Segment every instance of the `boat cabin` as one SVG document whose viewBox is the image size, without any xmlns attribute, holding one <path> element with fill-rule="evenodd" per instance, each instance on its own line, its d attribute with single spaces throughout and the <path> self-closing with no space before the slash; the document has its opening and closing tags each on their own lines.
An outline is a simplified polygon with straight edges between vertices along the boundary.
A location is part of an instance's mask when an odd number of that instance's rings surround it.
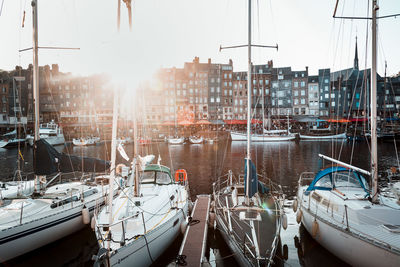
<svg viewBox="0 0 400 267">
<path fill-rule="evenodd" d="M 144 170 L 141 174 L 141 184 L 157 184 L 164 185 L 173 183 L 173 181 L 170 170 L 168 167 L 156 164 L 151 164 L 146 166 Z"/>
<path fill-rule="evenodd" d="M 338 192 L 344 196 L 345 195 L 338 190 L 353 191 L 361 191 L 365 192 L 365 196 L 369 196 L 370 192 L 368 184 L 366 180 L 361 173 L 344 167 L 330 167 L 325 169 L 318 172 L 313 180 L 306 190 L 305 195 L 309 195 L 311 191 L 320 190 L 330 191 L 334 190 Z"/>
</svg>

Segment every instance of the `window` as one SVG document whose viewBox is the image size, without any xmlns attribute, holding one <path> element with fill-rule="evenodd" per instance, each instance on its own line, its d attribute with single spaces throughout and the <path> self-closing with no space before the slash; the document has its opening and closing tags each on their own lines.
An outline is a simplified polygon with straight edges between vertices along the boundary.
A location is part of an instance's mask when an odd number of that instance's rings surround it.
<svg viewBox="0 0 400 267">
<path fill-rule="evenodd" d="M 214 93 L 214 87 L 210 87 L 210 92 L 213 93 Z"/>
<path fill-rule="evenodd" d="M 301 104 L 304 105 L 305 103 L 305 99 L 303 97 L 301 100 Z"/>
<path fill-rule="evenodd" d="M 214 103 L 214 97 L 211 97 L 210 100 L 211 103 Z"/>
<path fill-rule="evenodd" d="M 294 87 L 298 87 L 298 82 L 296 82 L 298 81 L 294 82 Z"/>
<path fill-rule="evenodd" d="M 217 103 L 220 103 L 220 97 L 217 97 L 216 100 Z"/>
<path fill-rule="evenodd" d="M 329 90 L 328 86 L 324 86 L 324 90 L 327 91 Z"/>
<path fill-rule="evenodd" d="M 294 96 L 298 96 L 298 90 L 294 90 Z"/>
<path fill-rule="evenodd" d="M 283 101 L 282 100 L 278 100 L 278 105 L 282 105 L 283 103 Z"/>
<path fill-rule="evenodd" d="M 305 90 L 301 90 L 301 96 L 305 96 Z"/>
<path fill-rule="evenodd" d="M 360 93 L 356 93 L 356 99 L 359 99 L 360 97 Z"/>
<path fill-rule="evenodd" d="M 298 98 L 294 99 L 294 105 L 298 105 L 298 99 L 296 99 Z"/>
<path fill-rule="evenodd" d="M 303 81 L 301 81 L 301 87 L 305 87 L 305 82 Z"/>
</svg>

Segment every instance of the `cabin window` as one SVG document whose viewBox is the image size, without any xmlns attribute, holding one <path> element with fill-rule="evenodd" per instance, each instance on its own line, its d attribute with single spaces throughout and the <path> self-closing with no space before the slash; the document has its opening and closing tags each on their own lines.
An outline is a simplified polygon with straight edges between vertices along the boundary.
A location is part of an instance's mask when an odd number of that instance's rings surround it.
<svg viewBox="0 0 400 267">
<path fill-rule="evenodd" d="M 333 174 L 333 176 L 335 187 L 360 187 L 360 183 L 359 181 L 353 172 L 341 172 Z"/>
<path fill-rule="evenodd" d="M 315 187 L 332 188 L 332 184 L 331 182 L 330 175 L 327 175 L 325 176 L 320 179 L 315 183 Z"/>
</svg>

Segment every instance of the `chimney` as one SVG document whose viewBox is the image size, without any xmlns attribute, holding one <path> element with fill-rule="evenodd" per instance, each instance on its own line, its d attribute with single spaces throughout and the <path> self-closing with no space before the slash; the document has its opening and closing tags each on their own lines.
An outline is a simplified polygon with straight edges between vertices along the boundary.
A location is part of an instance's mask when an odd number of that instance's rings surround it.
<svg viewBox="0 0 400 267">
<path fill-rule="evenodd" d="M 208 58 L 208 63 L 210 66 L 211 62 L 211 58 Z"/>
<path fill-rule="evenodd" d="M 273 60 L 269 60 L 268 63 L 268 68 L 271 68 L 269 69 L 273 68 Z"/>
<path fill-rule="evenodd" d="M 233 66 L 233 62 L 232 59 L 229 59 L 229 65 L 232 66 Z"/>
<path fill-rule="evenodd" d="M 308 68 L 310 67 L 306 66 L 305 69 L 306 67 L 306 74 L 308 77 Z"/>
</svg>

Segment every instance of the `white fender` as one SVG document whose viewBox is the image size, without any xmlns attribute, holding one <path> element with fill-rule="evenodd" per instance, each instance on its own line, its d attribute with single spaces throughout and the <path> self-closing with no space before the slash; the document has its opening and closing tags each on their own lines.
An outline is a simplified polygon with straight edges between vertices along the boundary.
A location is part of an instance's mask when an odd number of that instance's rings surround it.
<svg viewBox="0 0 400 267">
<path fill-rule="evenodd" d="M 82 211 L 82 219 L 84 224 L 89 224 L 90 222 L 90 216 L 89 209 L 85 206 L 83 206 Z"/>
<path fill-rule="evenodd" d="M 292 207 L 294 212 L 296 212 L 297 211 L 298 203 L 296 198 L 293 202 Z"/>
<path fill-rule="evenodd" d="M 180 229 L 182 234 L 184 235 L 186 231 L 188 223 L 186 220 L 183 220 L 180 225 Z"/>
<path fill-rule="evenodd" d="M 288 225 L 287 216 L 286 214 L 282 214 L 281 218 L 282 216 L 282 225 L 284 229 L 285 230 L 286 230 Z"/>
<path fill-rule="evenodd" d="M 302 216 L 302 211 L 299 209 L 296 215 L 296 220 L 298 224 L 301 222 Z"/>
<path fill-rule="evenodd" d="M 95 230 L 95 219 L 96 218 L 92 217 L 91 222 L 91 228 L 94 232 Z"/>
</svg>

